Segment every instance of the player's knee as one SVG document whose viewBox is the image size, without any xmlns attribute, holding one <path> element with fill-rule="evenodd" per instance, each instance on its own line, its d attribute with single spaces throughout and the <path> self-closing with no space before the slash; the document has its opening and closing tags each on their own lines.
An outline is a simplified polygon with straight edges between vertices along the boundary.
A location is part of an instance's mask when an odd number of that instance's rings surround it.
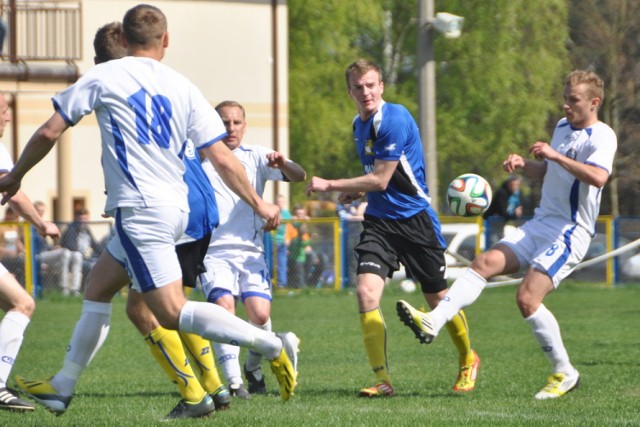
<svg viewBox="0 0 640 427">
<path fill-rule="evenodd" d="M 31 318 L 35 310 L 36 305 L 35 301 L 32 296 L 26 293 L 17 301 L 12 309 L 23 314 L 28 317 Z"/>
</svg>

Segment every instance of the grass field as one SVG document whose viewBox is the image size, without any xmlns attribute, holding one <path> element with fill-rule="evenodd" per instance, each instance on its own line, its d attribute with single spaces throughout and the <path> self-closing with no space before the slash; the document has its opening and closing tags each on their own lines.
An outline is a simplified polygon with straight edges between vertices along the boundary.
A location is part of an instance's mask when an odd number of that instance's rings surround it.
<svg viewBox="0 0 640 427">
<path fill-rule="evenodd" d="M 445 330 L 431 346 L 419 345 L 410 330 L 401 324 L 395 313 L 395 301 L 401 297 L 420 307 L 422 299 L 420 294 L 403 294 L 393 284 L 386 289 L 383 305 L 388 331 L 388 353 L 397 396 L 389 399 L 369 400 L 356 397 L 359 388 L 373 384 L 362 343 L 355 297 L 351 292 L 322 292 L 314 290 L 276 296 L 273 308 L 274 330 L 294 330 L 301 338 L 299 386 L 293 399 L 285 403 L 280 401 L 275 378 L 264 363 L 270 394 L 245 401 L 234 400 L 232 408 L 205 420 L 173 421 L 182 425 L 257 426 L 292 426 L 541 425 L 570 425 L 593 426 L 640 425 L 640 287 L 611 288 L 567 282 L 545 304 L 557 315 L 572 362 L 582 374 L 582 386 L 562 399 L 538 402 L 532 397 L 545 383 L 550 367 L 514 304 L 514 288 L 487 289 L 477 303 L 467 309 L 473 344 L 481 357 L 482 363 L 476 390 L 464 395 L 454 394 L 451 389 L 457 373 L 457 356 Z M 0 412 L 0 426 L 43 426 L 58 425 L 81 426 L 156 426 L 179 400 L 176 389 L 153 361 L 143 340 L 125 318 L 123 298 L 117 298 L 114 303 L 112 328 L 107 342 L 84 374 L 77 388 L 77 393 L 67 413 L 58 418 L 41 407 L 31 414 Z M 81 309 L 81 299 L 51 296 L 40 302 L 12 374 L 35 378 L 50 376 L 60 368 L 65 349 Z"/>
</svg>

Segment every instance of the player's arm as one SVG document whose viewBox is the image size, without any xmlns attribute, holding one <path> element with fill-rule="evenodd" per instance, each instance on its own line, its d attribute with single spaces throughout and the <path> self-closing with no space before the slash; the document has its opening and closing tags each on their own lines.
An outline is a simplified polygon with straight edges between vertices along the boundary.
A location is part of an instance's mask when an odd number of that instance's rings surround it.
<svg viewBox="0 0 640 427">
<path fill-rule="evenodd" d="M 372 172 L 356 177 L 343 179 L 329 180 L 313 176 L 307 187 L 307 196 L 312 192 L 318 192 L 339 191 L 352 194 L 356 193 L 385 191 L 397 166 L 398 161 L 382 160 L 375 160 Z"/>
<path fill-rule="evenodd" d="M 1 201 L 3 205 L 19 190 L 22 180 L 25 174 L 45 157 L 53 147 L 56 141 L 60 136 L 69 126 L 59 113 L 55 112 L 32 136 L 26 146 L 12 170 L 6 175 L 0 178 L 0 192 L 5 193 Z"/>
<path fill-rule="evenodd" d="M 280 210 L 278 206 L 266 202 L 258 195 L 248 179 L 246 172 L 241 163 L 223 143 L 219 142 L 202 149 L 202 151 L 212 164 L 226 185 L 251 207 L 259 215 L 266 221 L 264 229 L 269 230 L 275 229 L 280 224 Z"/>
<path fill-rule="evenodd" d="M 279 168 L 289 182 L 299 182 L 306 179 L 306 171 L 298 164 L 290 160 L 286 159 L 282 153 L 276 151 L 267 154 L 268 166 L 274 168 Z"/>
<path fill-rule="evenodd" d="M 548 143 L 542 142 L 537 142 L 531 147 L 530 152 L 538 158 L 543 158 L 549 161 L 554 161 L 578 179 L 586 184 L 601 188 L 605 185 L 609 177 L 609 172 L 603 168 L 593 165 L 582 163 L 572 159 L 560 153 L 552 148 Z"/>
<path fill-rule="evenodd" d="M 45 236 L 56 237 L 60 237 L 60 232 L 57 226 L 51 222 L 45 221 L 43 219 L 38 213 L 30 200 L 26 194 L 20 190 L 9 199 L 9 204 L 14 211 L 34 226 L 41 235 Z"/>
<path fill-rule="evenodd" d="M 503 163 L 503 169 L 511 174 L 517 170 L 515 169 L 522 169 L 525 175 L 536 180 L 541 181 L 546 173 L 547 166 L 546 161 L 526 159 L 517 154 L 510 154 L 507 159 Z"/>
</svg>

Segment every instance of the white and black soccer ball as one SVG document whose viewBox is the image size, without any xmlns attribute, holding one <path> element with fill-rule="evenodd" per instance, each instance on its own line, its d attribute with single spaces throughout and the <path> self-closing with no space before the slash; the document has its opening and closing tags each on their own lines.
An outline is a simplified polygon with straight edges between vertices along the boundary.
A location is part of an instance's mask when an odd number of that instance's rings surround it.
<svg viewBox="0 0 640 427">
<path fill-rule="evenodd" d="M 489 208 L 492 198 L 492 189 L 488 182 L 482 177 L 475 174 L 468 173 L 459 176 L 449 183 L 447 194 L 448 203 L 451 210 L 455 215 L 469 217 L 481 215 Z"/>
<path fill-rule="evenodd" d="M 405 279 L 400 282 L 399 286 L 402 291 L 408 293 L 412 293 L 416 291 L 416 284 L 413 280 L 409 279 Z"/>
</svg>

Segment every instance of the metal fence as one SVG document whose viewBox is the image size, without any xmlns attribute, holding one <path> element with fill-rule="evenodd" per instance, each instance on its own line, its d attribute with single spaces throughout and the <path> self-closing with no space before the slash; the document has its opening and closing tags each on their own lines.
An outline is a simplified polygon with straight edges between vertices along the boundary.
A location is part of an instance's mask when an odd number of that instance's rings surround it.
<svg viewBox="0 0 640 427">
<path fill-rule="evenodd" d="M 93 244 L 89 244 L 88 249 L 81 253 L 74 247 L 65 247 L 60 244 L 60 238 L 56 241 L 46 240 L 47 246 L 42 246 L 34 230 L 27 222 L 0 222 L 0 261 L 31 294 L 39 298 L 48 293 L 59 292 L 70 295 L 78 295 L 83 291 L 87 276 L 93 264 L 106 246 L 111 231 L 112 223 L 107 221 L 85 223 L 94 239 Z M 69 223 L 57 223 L 63 235 L 69 228 Z"/>
<path fill-rule="evenodd" d="M 354 287 L 356 283 L 356 269 L 354 249 L 362 229 L 361 221 L 349 221 L 336 218 L 315 218 L 301 221 L 285 220 L 280 231 L 288 231 L 285 242 L 285 234 L 274 232 L 265 234 L 266 254 L 274 287 L 278 289 L 294 289 L 319 288 L 340 289 Z M 106 245 L 112 225 L 109 221 L 88 223 L 89 227 L 98 244 L 92 251 L 84 254 L 56 245 L 43 252 L 38 252 L 32 229 L 27 223 L 0 222 L 0 261 L 35 297 L 55 292 L 73 295 L 82 291 L 90 268 Z M 499 223 L 495 219 L 485 220 L 443 216 L 441 220 L 443 225 L 443 233 L 452 254 L 447 253 L 447 264 L 452 280 L 457 270 L 463 271 L 471 259 L 503 234 L 527 219 L 514 223 Z M 609 284 L 640 283 L 640 249 L 635 248 L 576 271 L 569 278 L 589 282 L 603 282 Z M 597 224 L 597 234 L 592 240 L 585 261 L 599 258 L 640 238 L 640 217 L 624 217 L 616 218 L 601 216 Z M 22 240 L 24 247 L 21 251 L 14 251 L 16 238 Z M 63 234 L 69 224 L 58 224 Z"/>
</svg>

